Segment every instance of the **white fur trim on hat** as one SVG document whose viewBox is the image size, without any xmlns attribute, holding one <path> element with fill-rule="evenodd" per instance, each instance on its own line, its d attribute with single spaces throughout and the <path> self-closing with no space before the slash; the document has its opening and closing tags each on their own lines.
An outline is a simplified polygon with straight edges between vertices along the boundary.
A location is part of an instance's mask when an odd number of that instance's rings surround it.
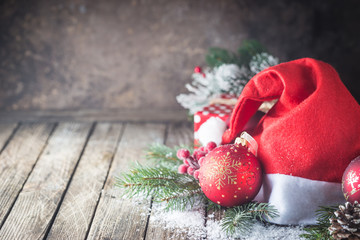
<svg viewBox="0 0 360 240">
<path fill-rule="evenodd" d="M 281 174 L 265 174 L 264 177 L 263 185 L 255 199 L 256 201 L 263 202 L 267 202 L 274 206 L 279 211 L 280 217 L 270 220 L 270 222 L 289 225 L 296 224 L 316 224 L 316 220 L 315 211 L 319 209 L 320 206 L 326 206 L 342 204 L 345 202 L 340 183 L 334 183 L 314 180 Z"/>
</svg>

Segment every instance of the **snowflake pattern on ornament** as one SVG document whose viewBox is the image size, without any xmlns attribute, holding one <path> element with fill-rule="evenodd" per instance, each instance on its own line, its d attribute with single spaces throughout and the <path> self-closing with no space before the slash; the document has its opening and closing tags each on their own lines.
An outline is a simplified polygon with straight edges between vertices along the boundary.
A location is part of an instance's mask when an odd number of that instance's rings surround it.
<svg viewBox="0 0 360 240">
<path fill-rule="evenodd" d="M 250 188 L 255 182 L 255 173 L 251 171 L 250 172 L 250 168 L 251 162 L 242 162 L 231 158 L 231 153 L 227 151 L 226 155 L 223 155 L 217 158 L 211 157 L 211 163 L 207 165 L 207 173 L 206 177 L 215 182 L 217 189 L 220 190 L 225 186 L 231 184 L 237 185 L 239 181 L 241 185 L 244 180 Z M 237 153 L 237 150 L 232 147 L 231 150 Z M 241 179 L 237 178 L 241 175 Z"/>
<path fill-rule="evenodd" d="M 358 177 L 354 171 L 350 171 L 348 175 L 347 174 L 347 179 L 346 179 L 348 184 L 351 185 L 352 189 L 350 193 L 352 195 L 360 190 L 358 187 L 360 186 L 360 184 L 354 186 L 354 184 L 359 182 L 359 175 Z"/>
<path fill-rule="evenodd" d="M 210 165 L 210 169 L 208 177 L 213 180 L 215 180 L 216 186 L 218 190 L 225 186 L 226 182 L 228 184 L 237 184 L 237 175 L 235 174 L 231 175 L 241 166 L 241 162 L 235 160 L 230 158 L 230 152 L 227 152 L 227 155 L 224 156 L 224 155 L 220 157 L 218 162 L 217 163 L 213 157 L 212 156 L 211 161 L 214 163 Z"/>
</svg>

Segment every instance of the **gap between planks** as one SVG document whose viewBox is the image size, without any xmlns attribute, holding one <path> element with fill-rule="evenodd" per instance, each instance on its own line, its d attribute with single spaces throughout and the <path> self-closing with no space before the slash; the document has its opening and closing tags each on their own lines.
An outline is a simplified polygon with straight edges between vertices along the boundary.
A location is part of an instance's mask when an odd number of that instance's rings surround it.
<svg viewBox="0 0 360 240">
<path fill-rule="evenodd" d="M 121 197 L 122 190 L 113 187 L 114 177 L 127 170 L 133 165 L 131 162 L 137 161 L 142 164 L 145 164 L 144 151 L 151 143 L 162 143 L 164 140 L 165 124 L 128 124 L 125 129 L 117 150 L 109 173 L 109 177 L 106 182 L 89 232 L 88 239 L 143 239 L 145 235 L 145 230 L 147 221 L 147 217 L 150 205 L 150 200 L 148 199 L 134 203 L 135 199 L 126 199 Z"/>
<path fill-rule="evenodd" d="M 18 129 L 20 125 L 19 123 L 11 123 L 5 124 L 7 123 L 4 123 L 0 124 L 0 154 L 6 147 Z"/>
<path fill-rule="evenodd" d="M 169 236 L 175 235 L 171 231 L 162 229 L 158 226 L 153 226 L 151 222 L 151 216 L 145 218 L 140 221 L 143 233 L 141 235 L 141 230 L 136 231 L 135 227 L 139 227 L 139 223 L 126 226 L 125 232 L 116 230 L 124 223 L 119 222 L 119 212 L 113 211 L 117 215 L 107 219 L 108 223 L 99 218 L 103 213 L 113 209 L 105 203 L 111 203 L 115 201 L 123 201 L 127 202 L 127 200 L 116 199 L 113 195 L 117 190 L 112 189 L 113 179 L 114 175 L 129 168 L 129 162 L 127 158 L 132 156 L 134 160 L 138 160 L 143 161 L 143 151 L 150 143 L 157 142 L 166 142 L 170 146 L 184 144 L 186 145 L 192 142 L 192 131 L 188 124 L 182 125 L 171 124 L 167 131 L 164 124 L 129 124 L 129 126 L 120 130 L 118 126 L 113 133 L 113 129 L 105 133 L 111 124 L 101 124 L 97 125 L 91 134 L 90 127 L 85 131 L 89 134 L 83 139 L 81 151 L 76 154 L 78 160 L 73 163 L 73 171 L 66 174 L 67 184 L 62 190 L 60 196 L 56 197 L 57 201 L 56 207 L 49 211 L 45 221 L 35 224 L 36 227 L 40 227 L 33 237 L 46 237 L 50 239 L 63 239 L 65 228 L 59 228 L 64 222 L 64 216 L 69 216 L 69 211 L 75 214 L 71 208 L 70 204 L 76 193 L 76 183 L 79 184 L 83 179 L 86 167 L 85 161 L 91 159 L 91 153 L 96 153 L 93 160 L 101 154 L 101 150 L 96 151 L 96 139 L 100 136 L 104 137 L 106 143 L 100 142 L 100 149 L 104 148 L 108 148 L 108 153 L 105 157 L 108 165 L 104 167 L 106 174 L 100 174 L 103 178 L 100 182 L 100 189 L 104 189 L 103 194 L 99 194 L 99 183 L 96 189 L 90 190 L 90 192 L 94 190 L 98 195 L 92 198 L 92 204 L 89 210 L 86 218 L 85 225 L 77 224 L 83 227 L 76 236 L 83 240 L 82 236 L 94 239 L 110 236 L 118 239 L 130 237 L 151 239 L 151 236 L 160 237 L 155 239 L 165 239 Z M 134 220 L 141 218 L 141 213 L 147 213 L 148 210 L 138 212 L 138 216 L 133 215 Z M 13 236 L 23 236 L 21 232 L 12 230 Z M 118 207 L 125 209 L 130 203 L 121 204 L 117 203 Z M 9 233 L 6 226 L 0 230 L 0 233 Z M 17 205 L 15 205 L 14 212 L 22 213 Z M 113 139 L 106 142 L 107 134 L 110 134 Z M 26 200 L 22 191 L 19 196 L 21 200 Z M 9 223 L 17 223 L 11 215 Z M 28 183 L 26 183 L 25 192 L 29 191 Z M 30 224 L 22 226 L 29 230 Z M 126 140 L 122 143 L 120 140 L 122 136 Z M 43 204 L 47 205 L 49 199 L 45 200 Z M 84 214 L 84 209 L 78 213 Z M 111 224 L 114 228 L 107 226 L 107 224 Z M 187 237 L 184 235 L 178 237 L 185 238 Z M 119 224 L 115 226 L 112 221 Z M 47 171 L 50 176 L 52 171 Z M 42 213 L 36 212 L 35 216 Z M 74 231 L 67 229 L 74 234 Z M 97 130 L 101 128 L 105 128 L 102 130 Z M 11 212 L 12 215 L 16 214 Z"/>
<path fill-rule="evenodd" d="M 121 138 L 123 130 L 123 124 L 98 123 L 95 128 L 93 133 L 90 138 L 80 162 L 73 177 L 57 215 L 49 233 L 46 239 L 85 239 L 88 234 L 89 228 L 93 220 L 94 214 L 96 211 L 101 191 L 108 176 L 109 169 L 111 165 L 115 151 Z"/>
<path fill-rule="evenodd" d="M 2 193 L 0 196 L 0 227 L 1 229 L 11 211 L 17 199 L 19 194 L 22 190 L 25 183 L 31 173 L 51 134 L 54 128 L 54 124 L 23 124 L 18 127 L 9 141 L 1 153 L 0 158 L 1 165 L 0 168 L 0 192 Z M 2 131 L 0 135 L 6 134 L 6 131 Z"/>
<path fill-rule="evenodd" d="M 0 239 L 39 239 L 44 237 L 63 195 L 67 184 L 78 161 L 79 156 L 83 148 L 90 130 L 91 124 L 61 123 L 56 128 L 48 141 L 44 150 L 37 161 L 23 188 L 18 197 L 0 231 Z M 20 160 L 16 157 L 15 165 Z M 23 149 L 22 145 L 19 150 Z"/>
<path fill-rule="evenodd" d="M 96 124 L 97 123 L 93 123 L 91 126 L 87 136 L 84 144 L 81 151 L 77 161 L 75 164 L 74 170 L 73 170 L 69 179 L 66 185 L 65 189 L 62 194 L 59 202 L 56 209 L 55 208 L 55 212 L 52 217 L 44 235 L 44 239 L 47 239 L 50 231 L 53 227 L 55 220 L 63 203 L 65 197 L 68 192 L 69 187 L 77 170 L 79 163 L 81 160 L 83 156 L 84 152 L 88 145 L 90 137 L 91 137 L 94 131 Z"/>
</svg>

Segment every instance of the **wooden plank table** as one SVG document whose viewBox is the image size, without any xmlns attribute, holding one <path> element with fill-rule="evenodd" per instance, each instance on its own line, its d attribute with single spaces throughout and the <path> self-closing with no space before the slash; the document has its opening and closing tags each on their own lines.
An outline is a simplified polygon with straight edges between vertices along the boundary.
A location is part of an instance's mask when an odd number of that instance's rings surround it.
<svg viewBox="0 0 360 240">
<path fill-rule="evenodd" d="M 0 239 L 157 239 L 187 239 L 186 234 L 175 235 L 171 230 L 166 230 L 152 221 L 152 199 L 144 200 L 139 207 L 134 207 L 132 200 L 124 199 L 120 196 L 121 191 L 114 188 L 114 177 L 127 170 L 135 160 L 144 163 L 145 149 L 152 143 L 164 143 L 170 146 L 184 144 L 189 144 L 193 141 L 192 134 L 192 126 L 187 123 L 153 123 L 59 122 L 52 123 L 0 123 Z"/>
</svg>

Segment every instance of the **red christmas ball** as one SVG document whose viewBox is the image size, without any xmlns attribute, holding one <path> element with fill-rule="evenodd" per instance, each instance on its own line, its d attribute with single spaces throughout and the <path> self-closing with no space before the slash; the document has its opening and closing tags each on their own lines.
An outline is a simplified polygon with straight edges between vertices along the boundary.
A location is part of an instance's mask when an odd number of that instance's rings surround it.
<svg viewBox="0 0 360 240">
<path fill-rule="evenodd" d="M 256 157 L 244 146 L 237 144 L 230 144 L 220 146 L 212 150 L 204 159 L 200 168 L 199 177 L 199 182 L 203 192 L 213 202 L 225 207 L 231 207 L 240 205 L 249 202 L 254 199 L 260 189 L 262 182 L 262 171 L 260 163 Z"/>
<path fill-rule="evenodd" d="M 342 190 L 344 194 L 346 201 L 353 203 L 356 201 L 360 202 L 360 155 L 350 162 L 350 163 L 343 174 L 342 181 Z"/>
</svg>

